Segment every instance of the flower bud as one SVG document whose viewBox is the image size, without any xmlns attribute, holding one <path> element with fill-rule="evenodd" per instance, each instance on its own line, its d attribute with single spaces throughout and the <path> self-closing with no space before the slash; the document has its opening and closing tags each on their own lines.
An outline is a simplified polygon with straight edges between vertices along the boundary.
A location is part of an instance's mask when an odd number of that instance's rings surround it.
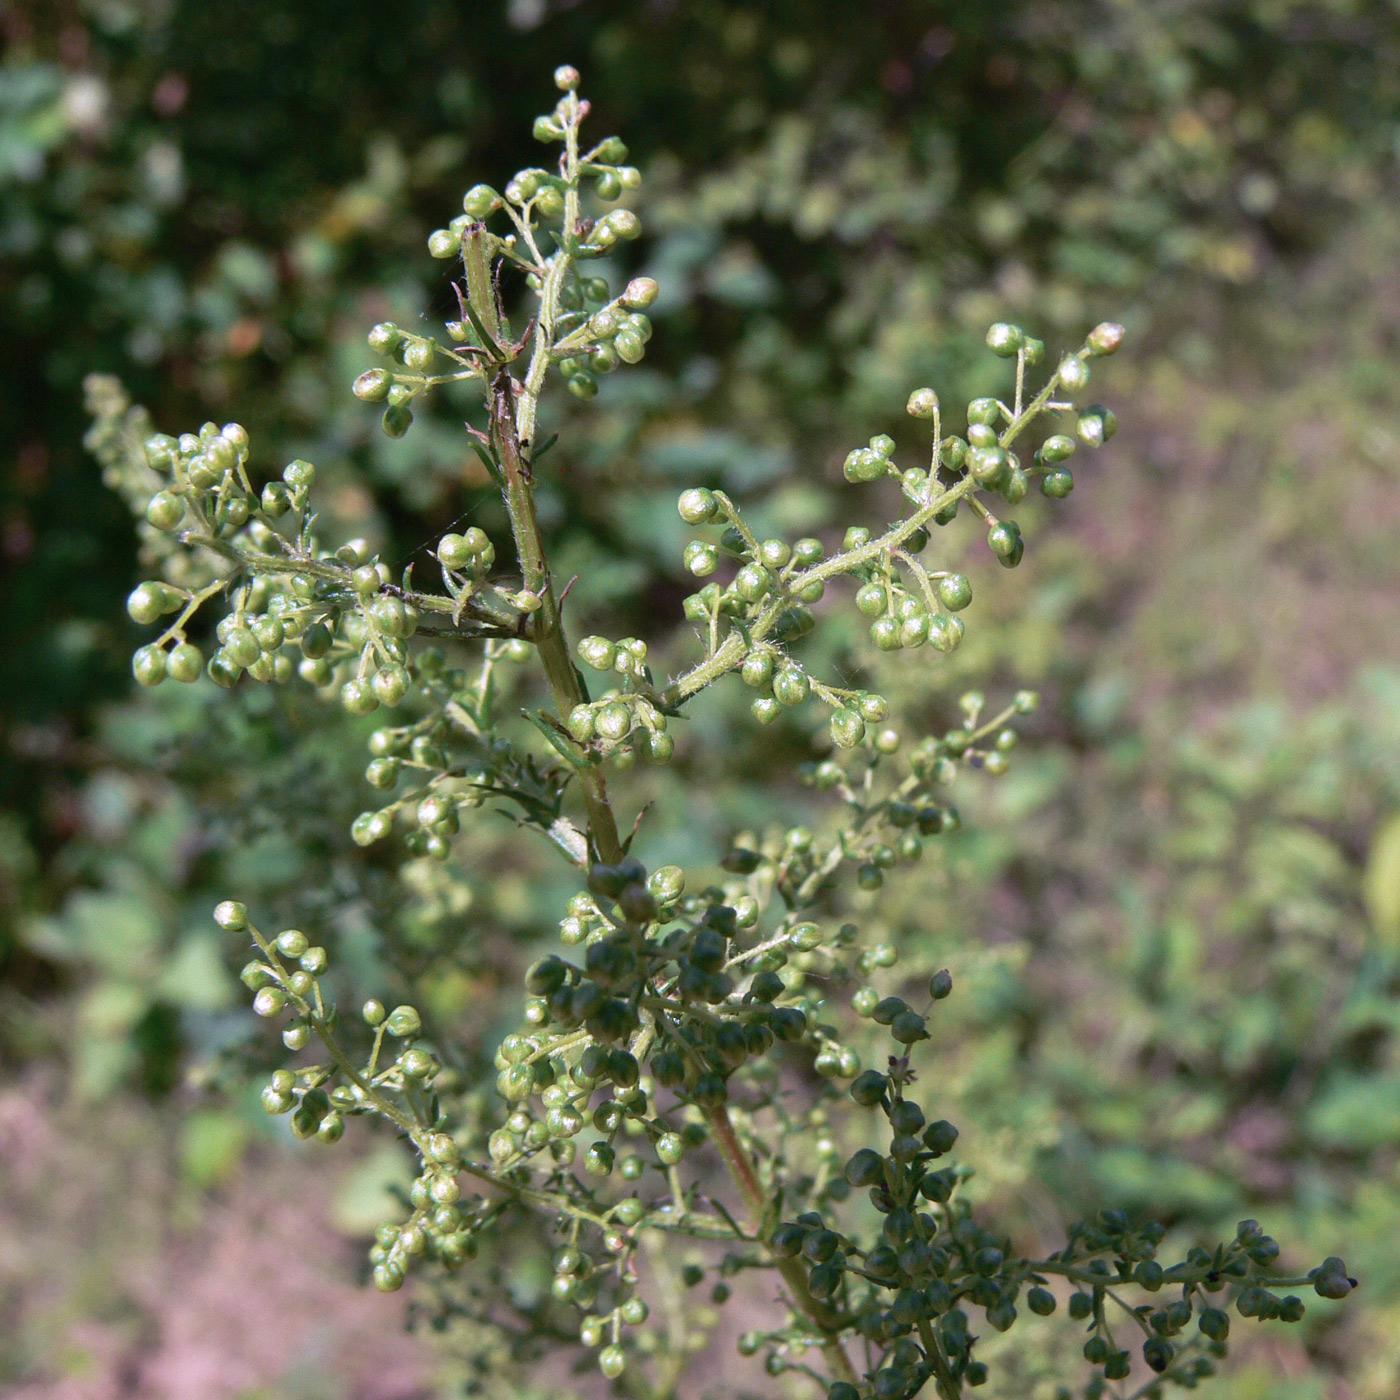
<svg viewBox="0 0 1400 1400">
<path fill-rule="evenodd" d="M 620 299 L 625 308 L 635 311 L 644 310 L 655 302 L 659 294 L 659 285 L 655 279 L 648 277 L 638 277 L 630 280 L 623 292 Z"/>
<path fill-rule="evenodd" d="M 400 1005 L 390 1012 L 385 1023 L 388 1033 L 399 1038 L 406 1038 L 418 1035 L 421 1030 L 421 1019 L 416 1009 L 407 1005 Z"/>
<path fill-rule="evenodd" d="M 227 900 L 218 904 L 214 911 L 214 921 L 226 931 L 239 932 L 246 930 L 248 926 L 247 908 L 242 902 Z"/>
<path fill-rule="evenodd" d="M 1078 357 L 1068 356 L 1061 363 L 1058 373 L 1058 377 L 1061 387 L 1071 394 L 1078 393 L 1088 385 L 1090 377 L 1088 366 Z"/>
<path fill-rule="evenodd" d="M 1023 344 L 1024 336 L 1020 328 L 1012 324 L 999 322 L 991 326 L 986 335 L 986 344 L 996 355 L 1006 358 L 1015 356 Z"/>
<path fill-rule="evenodd" d="M 1086 342 L 1094 355 L 1104 356 L 1114 353 L 1121 344 L 1125 335 L 1125 329 L 1120 323 L 1104 322 L 1096 326 L 1088 335 Z"/>
</svg>

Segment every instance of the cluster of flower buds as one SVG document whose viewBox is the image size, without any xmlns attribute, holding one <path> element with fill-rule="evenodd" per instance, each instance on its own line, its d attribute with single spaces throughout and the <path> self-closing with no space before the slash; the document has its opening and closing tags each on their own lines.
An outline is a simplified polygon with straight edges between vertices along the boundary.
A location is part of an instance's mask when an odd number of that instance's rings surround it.
<svg viewBox="0 0 1400 1400">
<path fill-rule="evenodd" d="M 970 1172 L 947 1160 L 959 1133 L 912 1098 L 910 1059 L 953 980 L 940 970 L 919 993 L 875 986 L 899 952 L 839 915 L 835 876 L 851 867 L 857 916 L 893 869 L 960 825 L 947 790 L 962 766 L 1005 772 L 1031 691 L 992 715 L 979 691 L 962 696 L 963 723 L 906 746 L 882 693 L 824 680 L 798 652 L 831 582 L 847 579 L 875 652 L 949 653 L 959 645 L 972 592 L 967 576 L 924 562 L 940 527 L 973 513 L 1000 563 L 1015 567 L 1025 550 L 1018 524 L 992 512 L 1024 500 L 1033 481 L 1052 500 L 1072 491 L 1071 457 L 1112 437 L 1114 414 L 1076 401 L 1124 331 L 1104 322 L 1030 394 L 1026 374 L 1046 361 L 1045 345 L 1008 322 L 991 326 L 987 347 L 1016 368 L 1013 393 L 971 401 L 962 435 L 944 433 L 937 393 L 916 389 L 907 412 L 933 429 L 929 465 L 897 465 L 895 440 L 879 433 L 843 460 L 847 482 L 897 486 L 901 517 L 882 532 L 851 525 L 838 544 L 759 536 L 725 493 L 697 484 L 679 495 L 687 570 L 702 583 L 683 605 L 705 654 L 690 670 L 659 684 L 641 638 L 584 637 L 576 655 L 611 688 L 591 697 L 567 647 L 534 506 L 537 410 L 550 370 L 581 400 L 597 393 L 599 376 L 644 357 L 657 283 L 637 276 L 614 297 L 602 258 L 642 229 L 632 209 L 584 209 L 584 197 L 614 205 L 641 180 L 615 136 L 582 150 L 577 71 L 555 73 L 561 97 L 533 134 L 560 149 L 557 169 L 524 168 L 502 187 L 469 188 L 460 215 L 428 238 L 432 256 L 460 262 L 459 313 L 440 340 L 384 322 L 369 333 L 382 360 L 353 384 L 393 438 L 409 429 L 413 403 L 437 385 L 473 378 L 484 389 L 489 428 L 471 441 L 506 497 L 520 586 L 495 579 L 496 546 L 480 527 L 449 531 L 435 545 L 443 592 L 417 593 L 361 540 L 323 549 L 307 507 L 315 469 L 301 460 L 255 487 L 246 432 L 235 423 L 165 438 L 107 380 L 92 380 L 93 449 L 139 519 L 149 576 L 128 600 L 133 620 L 165 629 L 133 659 L 138 680 L 307 681 L 357 715 L 397 712 L 370 736 L 366 780 L 380 805 L 354 819 L 353 840 L 367 846 L 400 827 L 410 854 L 447 860 L 464 816 L 492 799 L 549 838 L 586 877 L 559 922 L 560 949 L 528 967 L 523 1025 L 498 1044 L 495 1089 L 457 1097 L 417 1007 L 369 1001 L 346 1026 L 327 999 L 327 952 L 296 928 L 264 937 L 234 900 L 218 905 L 215 920 L 256 947 L 242 974 L 258 1015 L 278 1020 L 293 1063 L 272 1073 L 261 1100 L 298 1137 L 335 1142 L 351 1115 L 383 1118 L 418 1154 L 404 1219 L 381 1226 L 369 1255 L 375 1285 L 392 1291 L 422 1259 L 458 1268 L 501 1213 L 526 1207 L 549 1222 L 553 1299 L 580 1311 L 579 1339 L 609 1379 L 628 1366 L 628 1331 L 647 1322 L 635 1257 L 667 1234 L 724 1244 L 714 1304 L 730 1296 L 725 1272 L 776 1267 L 792 1310 L 784 1325 L 740 1338 L 740 1351 L 813 1378 L 813 1345 L 829 1365 L 828 1400 L 908 1400 L 929 1385 L 945 1400 L 987 1380 L 970 1309 L 1002 1333 L 1026 1310 L 1086 1323 L 1091 1400 L 1137 1364 L 1109 1326 L 1113 1308 L 1128 1314 L 1151 1378 L 1135 1394 L 1159 1400 L 1158 1380 L 1194 1386 L 1224 1351 L 1230 1315 L 1296 1321 L 1304 1312 L 1295 1285 L 1338 1299 L 1356 1285 L 1335 1257 L 1299 1279 L 1275 1271 L 1278 1246 L 1247 1220 L 1232 1241 L 1161 1265 L 1162 1228 L 1107 1209 L 1046 1260 L 1019 1258 L 1004 1234 L 973 1216 L 961 1189 Z M 802 766 L 801 780 L 843 804 L 827 835 L 800 824 L 737 834 L 714 881 L 693 884 L 676 864 L 648 870 L 624 842 L 597 765 L 672 757 L 668 720 L 702 689 L 735 672 L 753 693 L 752 716 L 766 726 L 813 700 L 827 708 L 832 754 Z M 526 744 L 507 737 L 505 663 L 539 654 L 555 712 L 526 711 Z M 849 1157 L 826 1119 L 839 1085 L 884 1120 Z M 749 1213 L 747 1230 L 693 1173 L 705 1143 L 722 1157 Z M 499 293 L 503 266 L 518 271 L 534 301 L 527 332 L 514 341 Z M 216 593 L 229 596 L 207 667 L 186 628 Z M 418 633 L 481 643 L 474 678 Z M 858 1047 L 880 1038 L 862 1020 L 889 1031 L 886 1069 L 863 1069 Z M 565 795 L 583 789 L 586 831 L 565 816 Z M 817 1091 L 802 1109 L 790 1091 L 801 1074 Z M 423 861 L 415 878 L 449 882 L 447 870 Z M 705 1272 L 689 1260 L 676 1272 L 688 1287 Z M 873 1218 L 842 1207 L 866 1191 Z M 509 369 L 530 344 L 529 371 Z"/>
<path fill-rule="evenodd" d="M 580 641 L 576 650 L 583 662 L 595 671 L 616 673 L 621 678 L 621 687 L 610 689 L 597 698 L 574 707 L 564 722 L 570 735 L 589 755 L 612 757 L 623 762 L 639 758 L 658 763 L 668 762 L 674 754 L 674 739 L 667 731 L 667 717 L 648 696 L 652 689 L 646 643 L 633 637 L 613 642 L 598 636 L 587 636 Z"/>
<path fill-rule="evenodd" d="M 978 1222 L 959 1192 L 966 1170 L 943 1162 L 960 1135 L 944 1118 L 931 1121 L 907 1092 L 913 1079 L 907 1047 L 926 1037 L 926 1017 L 898 997 L 886 997 L 871 1012 L 898 1043 L 887 1072 L 865 1071 L 849 1087 L 856 1104 L 880 1111 L 888 1121 L 888 1145 L 859 1148 L 844 1165 L 844 1184 L 865 1191 L 881 1222 L 877 1238 L 865 1241 L 813 1209 L 775 1228 L 770 1243 L 775 1256 L 801 1261 L 809 1294 L 849 1317 L 873 1360 L 860 1384 L 839 1379 L 828 1388 L 828 1400 L 906 1400 L 930 1384 L 942 1395 L 985 1382 L 988 1366 L 976 1358 L 969 1306 L 979 1309 L 994 1332 L 1013 1328 L 1022 1304 L 1036 1316 L 1056 1313 L 1062 1299 L 1049 1285 L 1058 1278 L 1072 1287 L 1066 1304 L 1071 1319 L 1088 1324 L 1083 1357 L 1098 1369 L 1086 1392 L 1098 1396 L 1133 1372 L 1132 1353 L 1116 1344 L 1109 1311 L 1116 1309 L 1143 1335 L 1139 1348 L 1148 1372 L 1189 1387 L 1212 1372 L 1230 1331 L 1229 1312 L 1212 1298 L 1227 1288 L 1238 1316 L 1297 1322 L 1306 1311 L 1298 1295 L 1279 1296 L 1278 1287 L 1301 1282 L 1273 1274 L 1280 1248 L 1253 1220 L 1241 1221 L 1234 1239 L 1213 1249 L 1191 1248 L 1182 1262 L 1164 1267 L 1156 1257 L 1167 1230 L 1154 1222 L 1133 1225 L 1123 1210 L 1103 1210 L 1094 1221 L 1071 1228 L 1066 1247 L 1041 1261 L 1018 1257 L 1009 1241 Z M 1341 1260 L 1333 1256 L 1302 1279 L 1322 1297 L 1344 1297 L 1355 1285 Z M 739 1346 L 750 1353 L 772 1344 L 775 1369 L 783 1369 L 785 1339 L 751 1334 Z M 953 979 L 942 970 L 927 985 L 930 1007 L 950 994 Z M 1122 1294 L 1133 1288 L 1151 1301 L 1131 1305 Z M 1165 1290 L 1180 1291 L 1170 1303 L 1159 1297 Z M 1183 1336 L 1194 1318 L 1199 1336 Z"/>
<path fill-rule="evenodd" d="M 842 469 L 847 480 L 858 485 L 891 478 L 899 482 L 907 511 L 881 535 L 863 526 L 849 526 L 838 550 L 828 554 L 819 539 L 759 539 L 725 493 L 696 485 L 680 494 L 677 511 L 688 526 L 722 525 L 719 539 L 696 537 L 684 548 L 683 564 L 698 579 L 716 574 L 727 559 L 735 564 L 727 585 L 712 581 L 684 601 L 685 616 L 700 627 L 707 656 L 660 694 L 664 709 L 734 669 L 760 693 L 751 706 L 756 720 L 768 724 L 813 695 L 831 708 L 830 737 L 837 748 L 852 749 L 868 741 L 881 753 L 899 747 L 897 732 L 881 727 L 887 707 L 881 697 L 822 683 L 790 650 L 817 622 L 811 606 L 823 597 L 828 581 L 844 576 L 855 584 L 855 607 L 868 620 L 871 641 L 880 652 L 922 648 L 947 653 L 958 647 L 966 631 L 960 614 L 973 601 L 970 581 L 960 572 L 930 567 L 922 561 L 934 528 L 951 524 L 964 504 L 986 523 L 989 547 L 1005 566 L 1018 564 L 1025 548 L 1017 522 L 995 517 L 980 495 L 991 492 L 1011 504 L 1023 498 L 1034 476 L 1049 497 L 1064 497 L 1074 484 L 1065 463 L 1076 449 L 1076 438 L 1060 432 L 1047 437 L 1023 466 L 1013 444 L 1040 416 L 1077 412 L 1077 440 L 1098 446 L 1112 436 L 1117 420 L 1098 404 L 1078 412 L 1068 398 L 1088 384 L 1087 360 L 1117 348 L 1123 329 L 1107 322 L 1094 330 L 1076 355 L 1065 356 L 1035 397 L 1026 398 L 1025 370 L 1043 358 L 1044 348 L 1013 325 L 994 325 L 987 339 L 994 352 L 1017 359 L 1014 400 L 979 398 L 968 404 L 966 436 L 943 435 L 939 396 L 931 389 L 917 389 L 909 398 L 908 413 L 934 424 L 930 467 L 898 467 L 893 439 L 881 433 L 847 455 Z"/>
</svg>

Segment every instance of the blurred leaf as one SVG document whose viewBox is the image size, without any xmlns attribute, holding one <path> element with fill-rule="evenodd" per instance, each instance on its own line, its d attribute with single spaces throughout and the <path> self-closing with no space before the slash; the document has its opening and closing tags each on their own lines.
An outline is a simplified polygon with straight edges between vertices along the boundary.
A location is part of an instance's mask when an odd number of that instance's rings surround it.
<svg viewBox="0 0 1400 1400">
<path fill-rule="evenodd" d="M 1365 874 L 1365 898 L 1373 929 L 1381 939 L 1390 944 L 1400 943 L 1400 816 L 1392 816 L 1378 827 L 1373 837 Z"/>
<path fill-rule="evenodd" d="M 209 1109 L 192 1112 L 184 1121 L 181 1132 L 180 1149 L 180 1164 L 184 1179 L 197 1189 L 204 1190 L 226 1180 L 239 1165 L 250 1133 L 249 1125 L 242 1116 L 222 1110 Z"/>
<path fill-rule="evenodd" d="M 412 1165 L 405 1151 L 396 1145 L 385 1144 L 374 1149 L 342 1180 L 331 1202 L 330 1218 L 335 1227 L 346 1235 L 359 1237 L 371 1235 L 383 1221 L 399 1218 L 402 1213 L 401 1196 L 406 1194 L 414 1179 Z"/>
</svg>

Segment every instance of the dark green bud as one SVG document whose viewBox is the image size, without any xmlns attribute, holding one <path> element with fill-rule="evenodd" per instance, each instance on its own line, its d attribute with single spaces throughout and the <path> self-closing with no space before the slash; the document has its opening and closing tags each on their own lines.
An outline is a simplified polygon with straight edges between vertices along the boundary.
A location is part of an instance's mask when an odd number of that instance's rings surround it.
<svg viewBox="0 0 1400 1400">
<path fill-rule="evenodd" d="M 925 1146 L 936 1155 L 941 1155 L 951 1150 L 959 1135 L 958 1129 L 951 1123 L 946 1120 L 936 1120 L 928 1126 L 923 1135 Z"/>
<path fill-rule="evenodd" d="M 878 1023 L 884 1025 L 892 1025 L 896 1017 L 909 1009 L 906 1002 L 902 998 L 891 996 L 882 999 L 876 1006 L 871 1017 Z"/>
<path fill-rule="evenodd" d="M 1222 1342 L 1229 1336 L 1229 1319 L 1227 1314 L 1219 1308 L 1209 1307 L 1201 1312 L 1198 1324 L 1201 1332 L 1213 1341 Z"/>
<path fill-rule="evenodd" d="M 863 1106 L 872 1107 L 880 1103 L 886 1095 L 888 1082 L 885 1076 L 874 1070 L 866 1070 L 857 1076 L 850 1086 L 850 1093 L 855 1102 Z"/>
<path fill-rule="evenodd" d="M 806 1031 L 806 1017 L 802 1011 L 793 1007 L 774 1007 L 770 1014 L 770 1026 L 776 1038 L 781 1041 L 792 1042 L 800 1040 Z"/>
<path fill-rule="evenodd" d="M 650 1063 L 651 1070 L 658 1083 L 664 1087 L 674 1087 L 682 1083 L 685 1077 L 685 1063 L 680 1054 L 674 1051 L 663 1051 L 653 1056 Z"/>
<path fill-rule="evenodd" d="M 812 1269 L 808 1278 L 808 1288 L 813 1297 L 822 1300 L 832 1298 L 841 1285 L 842 1270 L 834 1264 L 821 1264 Z"/>
<path fill-rule="evenodd" d="M 1171 1343 L 1161 1336 L 1154 1336 L 1147 1339 L 1143 1346 L 1143 1357 L 1150 1369 L 1159 1374 L 1165 1371 L 1171 1363 L 1176 1350 Z"/>
<path fill-rule="evenodd" d="M 880 1154 L 869 1148 L 863 1148 L 856 1152 L 847 1162 L 844 1173 L 846 1181 L 853 1187 L 859 1188 L 881 1184 L 884 1180 L 884 1161 Z"/>
<path fill-rule="evenodd" d="M 785 1223 L 778 1226 L 774 1231 L 770 1241 L 770 1249 L 778 1257 L 794 1257 L 800 1252 L 807 1233 L 807 1227 L 792 1223 Z"/>
</svg>

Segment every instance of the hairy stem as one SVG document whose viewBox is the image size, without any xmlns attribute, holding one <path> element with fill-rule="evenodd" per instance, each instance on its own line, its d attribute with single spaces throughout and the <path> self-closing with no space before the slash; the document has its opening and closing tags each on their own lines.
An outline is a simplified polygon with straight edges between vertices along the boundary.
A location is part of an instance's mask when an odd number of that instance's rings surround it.
<svg viewBox="0 0 1400 1400">
<path fill-rule="evenodd" d="M 536 514 L 532 474 L 519 437 L 513 405 L 514 381 L 503 368 L 493 381 L 491 409 L 492 434 L 505 478 L 505 500 L 523 575 L 524 587 L 541 601 L 531 620 L 529 635 L 537 649 L 549 683 L 557 714 L 561 721 L 586 698 L 569 651 Z M 600 768 L 587 766 L 576 769 L 588 819 L 589 834 L 598 859 L 614 865 L 625 855 Z"/>
</svg>

